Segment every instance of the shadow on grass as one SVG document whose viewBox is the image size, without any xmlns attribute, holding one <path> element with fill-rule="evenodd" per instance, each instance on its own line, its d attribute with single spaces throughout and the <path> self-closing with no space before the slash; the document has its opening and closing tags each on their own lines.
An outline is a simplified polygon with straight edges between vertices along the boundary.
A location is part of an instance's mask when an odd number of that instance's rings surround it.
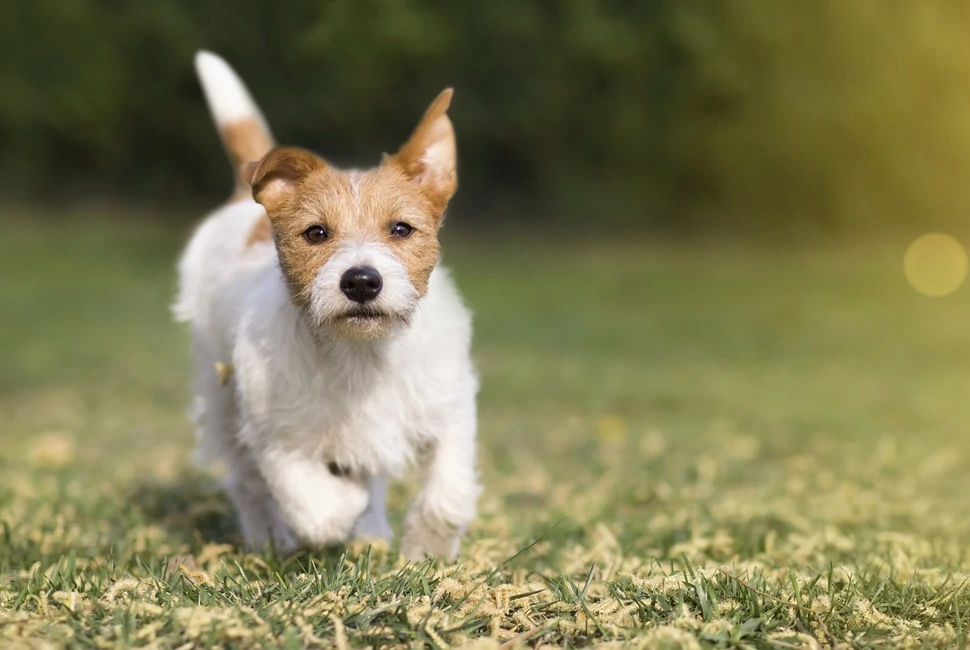
<svg viewBox="0 0 970 650">
<path fill-rule="evenodd" d="M 192 472 L 184 472 L 172 481 L 146 481 L 136 488 L 130 500 L 131 506 L 142 514 L 145 519 L 163 527 L 173 536 L 191 545 L 212 543 L 232 545 L 237 548 L 241 547 L 242 541 L 233 507 L 212 477 Z"/>
<path fill-rule="evenodd" d="M 197 553 L 205 544 L 229 544 L 240 554 L 246 551 L 232 504 L 212 477 L 200 473 L 184 472 L 172 482 L 153 481 L 143 482 L 133 493 L 130 503 L 145 519 L 166 529 L 171 536 L 185 543 Z M 323 568 L 333 568 L 342 564 L 346 549 L 342 545 L 312 551 L 304 549 L 285 557 L 270 548 L 259 554 L 266 562 L 266 567 L 284 574 Z"/>
</svg>

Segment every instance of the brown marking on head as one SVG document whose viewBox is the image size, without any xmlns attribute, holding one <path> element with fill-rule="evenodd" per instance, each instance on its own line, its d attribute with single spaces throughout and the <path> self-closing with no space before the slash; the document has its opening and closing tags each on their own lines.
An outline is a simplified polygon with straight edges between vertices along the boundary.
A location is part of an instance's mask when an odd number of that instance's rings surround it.
<svg viewBox="0 0 970 650">
<path fill-rule="evenodd" d="M 252 161 L 258 160 L 268 152 L 274 145 L 271 135 L 263 123 L 257 118 L 246 118 L 224 125 L 220 129 L 220 133 L 229 156 L 233 169 L 237 170 L 236 189 L 230 201 L 236 201 L 248 199 L 251 195 L 249 184 L 249 178 L 246 174 L 246 165 Z"/>
<path fill-rule="evenodd" d="M 399 167 L 404 174 L 419 186 L 441 218 L 448 203 L 457 189 L 457 159 L 454 129 L 447 113 L 454 91 L 450 87 L 441 92 L 429 107 L 409 139 L 389 161 Z"/>
<path fill-rule="evenodd" d="M 338 253 L 351 247 L 378 244 L 390 253 L 405 270 L 409 284 L 418 297 L 426 295 L 430 275 L 439 257 L 438 232 L 449 200 L 457 188 L 454 133 L 446 113 L 452 92 L 446 89 L 432 104 L 408 141 L 395 156 L 386 156 L 379 166 L 363 171 L 340 171 L 312 153 L 293 147 L 277 147 L 248 169 L 254 199 L 265 207 L 275 233 L 280 265 L 297 305 L 308 308 L 320 270 Z M 308 235 L 309 228 L 321 227 L 326 235 L 321 238 Z M 408 314 L 394 314 L 405 321 Z M 399 223 L 408 227 L 395 229 Z M 354 306 L 348 299 L 346 308 Z"/>
</svg>

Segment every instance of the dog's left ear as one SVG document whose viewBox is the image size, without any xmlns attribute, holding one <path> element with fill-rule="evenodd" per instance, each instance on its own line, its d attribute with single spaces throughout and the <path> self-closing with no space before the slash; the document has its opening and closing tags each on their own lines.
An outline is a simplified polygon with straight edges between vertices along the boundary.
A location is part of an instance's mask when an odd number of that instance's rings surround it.
<svg viewBox="0 0 970 650">
<path fill-rule="evenodd" d="M 433 101 L 409 139 L 391 159 L 410 179 L 421 186 L 423 192 L 439 215 L 443 214 L 445 208 L 457 189 L 456 148 L 454 129 L 447 113 L 453 94 L 452 88 L 447 88 Z"/>
</svg>

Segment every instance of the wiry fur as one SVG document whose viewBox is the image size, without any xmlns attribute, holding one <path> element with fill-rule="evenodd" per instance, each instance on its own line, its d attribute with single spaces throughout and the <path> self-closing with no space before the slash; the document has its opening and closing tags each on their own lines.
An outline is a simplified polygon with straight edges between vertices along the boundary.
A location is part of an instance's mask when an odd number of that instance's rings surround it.
<svg viewBox="0 0 970 650">
<path fill-rule="evenodd" d="M 302 155 L 286 149 L 267 151 L 273 141 L 265 127 L 240 143 L 224 137 L 233 161 L 257 147 L 263 160 L 246 174 L 263 167 L 263 181 L 254 183 L 259 201 L 235 199 L 209 216 L 192 237 L 179 264 L 180 290 L 174 310 L 179 320 L 191 323 L 196 421 L 201 461 L 225 460 L 230 470 L 225 486 L 238 512 L 246 543 L 255 549 L 272 542 L 286 552 L 301 544 L 316 546 L 347 540 L 350 536 L 391 537 L 384 509 L 386 480 L 401 477 L 412 460 L 422 467 L 422 487 L 406 518 L 401 550 L 408 558 L 455 556 L 462 531 L 473 520 L 479 491 L 475 460 L 477 380 L 470 357 L 471 319 L 446 271 L 437 265 L 437 229 L 455 185 L 451 128 L 444 114 L 450 93 L 441 107 L 440 97 L 401 153 L 374 170 L 341 173 L 315 158 L 310 179 Z M 197 68 L 217 124 L 225 134 L 226 123 L 264 124 L 255 105 L 232 70 L 215 55 L 200 53 Z M 343 315 L 352 305 L 336 284 L 347 267 L 369 265 L 383 275 L 384 287 L 374 307 L 382 316 L 363 322 Z M 311 247 L 299 235 L 314 220 L 323 220 L 334 233 L 325 246 Z M 385 237 L 387 219 L 415 221 L 417 238 L 399 241 Z M 268 180 L 283 177 L 282 195 L 262 193 Z M 216 364 L 232 364 L 228 383 L 221 383 Z M 302 174 L 286 176 L 291 166 Z M 217 88 L 233 89 L 221 96 Z"/>
</svg>

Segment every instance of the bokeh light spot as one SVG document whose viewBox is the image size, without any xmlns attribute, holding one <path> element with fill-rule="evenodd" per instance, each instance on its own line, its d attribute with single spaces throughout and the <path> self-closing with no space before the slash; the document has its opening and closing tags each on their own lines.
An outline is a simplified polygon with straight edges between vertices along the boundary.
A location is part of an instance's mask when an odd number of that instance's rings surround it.
<svg viewBox="0 0 970 650">
<path fill-rule="evenodd" d="M 906 250 L 903 263 L 905 276 L 910 285 L 918 292 L 928 297 L 943 297 L 953 292 L 961 286 L 966 279 L 968 270 L 968 259 L 966 251 L 957 239 L 944 233 L 928 233 L 916 239 Z"/>
</svg>

